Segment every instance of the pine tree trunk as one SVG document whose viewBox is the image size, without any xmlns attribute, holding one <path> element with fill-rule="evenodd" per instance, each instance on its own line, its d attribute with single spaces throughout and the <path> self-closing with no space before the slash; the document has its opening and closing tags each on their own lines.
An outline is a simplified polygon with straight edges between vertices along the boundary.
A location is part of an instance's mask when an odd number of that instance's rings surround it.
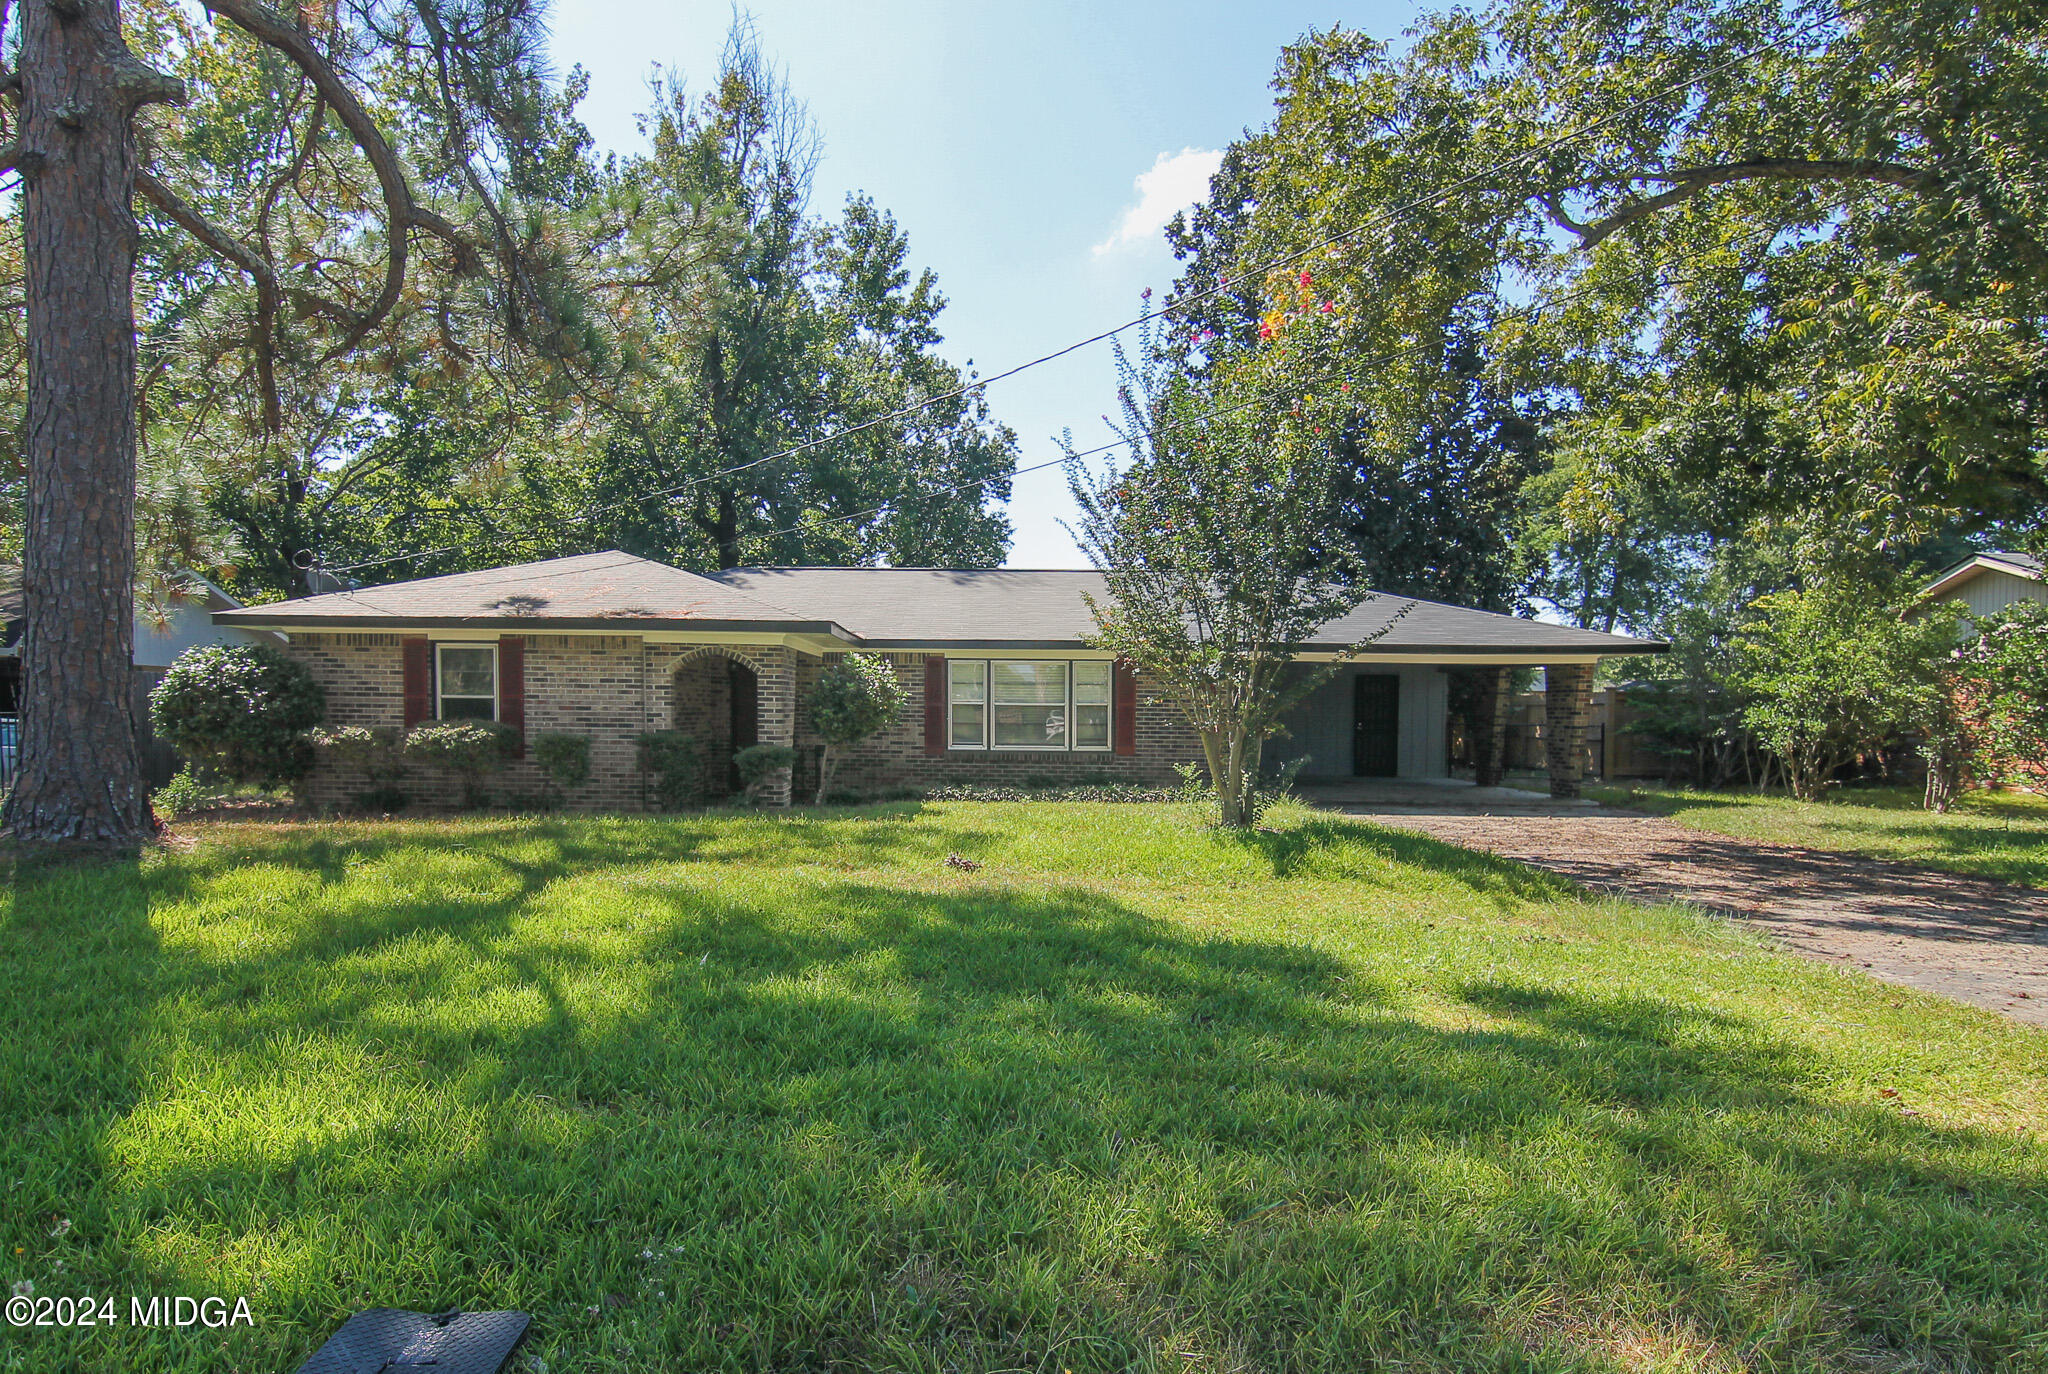
<svg viewBox="0 0 2048 1374">
<path fill-rule="evenodd" d="M 122 44 L 117 0 L 59 6 L 48 0 L 29 0 L 21 9 L 23 227 L 25 241 L 28 393 L 21 759 L 3 819 L 18 840 L 34 844 L 132 850 L 149 832 L 149 808 L 141 769 L 133 701 L 134 435 L 135 336 L 131 291 L 137 234 L 130 203 L 135 173 L 132 87 L 140 68 Z"/>
</svg>

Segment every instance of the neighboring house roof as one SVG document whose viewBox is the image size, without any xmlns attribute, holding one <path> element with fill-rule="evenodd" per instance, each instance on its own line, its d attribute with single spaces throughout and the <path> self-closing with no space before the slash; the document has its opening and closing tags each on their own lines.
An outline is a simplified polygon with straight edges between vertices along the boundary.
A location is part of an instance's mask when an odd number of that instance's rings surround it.
<svg viewBox="0 0 2048 1374">
<path fill-rule="evenodd" d="M 170 590 L 169 604 L 157 609 L 138 602 L 134 614 L 133 661 L 137 667 L 167 667 L 183 650 L 199 643 L 218 642 L 222 636 L 207 619 L 208 613 L 239 608 L 243 604 L 205 577 L 186 569 L 179 572 L 186 586 Z M 18 655 L 25 616 L 22 570 L 19 565 L 0 565 L 0 655 Z M 258 638 L 272 638 L 261 633 L 237 630 L 235 636 L 252 633 Z"/>
<path fill-rule="evenodd" d="M 386 628 L 601 629 L 665 631 L 733 631 L 823 635 L 851 644 L 880 648 L 1075 648 L 1096 628 L 1087 598 L 1105 596 L 1102 574 L 1089 571 L 966 570 L 867 568 L 745 568 L 700 575 L 613 551 L 388 585 L 218 613 L 216 623 L 305 629 Z M 1380 595 L 1331 623 L 1300 649 L 1336 650 L 1356 643 L 1394 619 L 1390 630 L 1367 647 L 1372 654 L 1501 653 L 1623 654 L 1659 651 L 1664 644 L 1429 602 Z"/>
<path fill-rule="evenodd" d="M 455 624 L 468 628 L 674 629 L 771 630 L 777 633 L 835 633 L 825 618 L 795 612 L 733 587 L 650 560 L 612 551 L 331 593 L 216 614 L 216 623 L 295 628 L 424 627 Z"/>
<path fill-rule="evenodd" d="M 1955 565 L 1943 572 L 1920 593 L 1923 600 L 1944 596 L 1964 583 L 1987 573 L 1998 572 L 2036 581 L 2043 579 L 2043 565 L 2041 559 L 2029 554 L 2005 551 L 1993 551 L 1978 554 Z"/>
</svg>

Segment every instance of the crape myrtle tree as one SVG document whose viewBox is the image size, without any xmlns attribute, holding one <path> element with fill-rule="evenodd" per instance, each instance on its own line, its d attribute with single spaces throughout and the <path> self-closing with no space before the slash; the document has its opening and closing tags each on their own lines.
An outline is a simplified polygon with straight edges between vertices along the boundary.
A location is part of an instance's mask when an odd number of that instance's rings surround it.
<svg viewBox="0 0 2048 1374">
<path fill-rule="evenodd" d="M 806 702 L 813 729 L 823 740 L 816 803 L 824 806 L 829 794 L 832 775 L 840 753 L 868 739 L 899 716 L 905 697 L 894 669 L 885 655 L 851 654 L 833 659 L 822 671 Z"/>
<path fill-rule="evenodd" d="M 200 60 L 224 40 L 283 94 L 249 109 L 287 124 L 295 150 L 237 197 L 257 218 L 224 224 L 181 181 L 186 159 L 156 155 L 138 112 L 204 93 L 140 60 L 130 48 L 119 0 L 32 0 L 0 7 L 0 35 L 19 63 L 0 77 L 8 102 L 0 165 L 20 175 L 26 359 L 24 708 L 22 757 L 3 819 L 20 842 L 131 848 L 150 828 L 130 683 L 136 523 L 137 349 L 133 290 L 139 237 L 135 203 L 184 232 L 213 272 L 246 280 L 248 308 L 231 337 L 259 411 L 280 410 L 279 354 L 301 348 L 316 365 L 346 358 L 384 329 L 429 273 L 491 284 L 489 317 L 515 332 L 547 337 L 559 326 L 542 279 L 545 262 L 516 207 L 534 123 L 551 107 L 538 70 L 542 14 L 534 0 L 330 0 L 282 12 L 253 0 L 207 0 L 211 29 L 166 43 L 196 80 L 232 80 L 244 67 Z M 262 211 L 307 202 L 324 206 L 325 223 L 266 234 Z M 245 146 L 228 139 L 214 151 L 230 158 Z"/>
<path fill-rule="evenodd" d="M 1923 726 L 1946 709 L 1946 669 L 1957 637 L 1957 606 L 1952 602 L 1907 618 L 1895 602 L 1872 596 L 1866 582 L 1843 579 L 1808 588 L 1772 593 L 1756 601 L 1757 615 L 1736 640 L 1731 680 L 1748 698 L 1743 722 L 1782 763 L 1789 789 L 1799 800 L 1818 800 L 1840 768 L 1859 757 L 1875 756 L 1906 731 Z"/>
<path fill-rule="evenodd" d="M 1966 625 L 1961 648 L 1943 668 L 1943 698 L 1927 732 L 1931 738 L 1927 796 L 1929 809 L 1946 811 L 1966 779 L 1994 785 L 2037 786 L 2048 771 L 2048 603 L 2020 601 Z M 1922 614 L 1935 614 L 1945 608 L 1923 609 Z"/>
<path fill-rule="evenodd" d="M 1081 517 L 1073 533 L 1105 580 L 1106 599 L 1089 601 L 1098 627 L 1091 641 L 1150 673 L 1198 733 L 1224 827 L 1242 828 L 1256 821 L 1263 749 L 1288 708 L 1334 673 L 1339 662 L 1302 666 L 1295 648 L 1364 599 L 1346 532 L 1343 461 L 1336 450 L 1336 425 L 1346 412 L 1340 394 L 1304 395 L 1277 383 L 1289 370 L 1283 348 L 1240 360 L 1199 380 L 1164 360 L 1152 336 L 1142 335 L 1133 357 L 1118 346 L 1123 434 L 1134 452 L 1128 464 L 1094 468 L 1072 455 L 1066 472 Z M 1356 652 L 1401 614 L 1395 607 L 1379 630 L 1348 647 Z M 1316 331 L 1314 321 L 1303 320 L 1296 338 Z"/>
</svg>

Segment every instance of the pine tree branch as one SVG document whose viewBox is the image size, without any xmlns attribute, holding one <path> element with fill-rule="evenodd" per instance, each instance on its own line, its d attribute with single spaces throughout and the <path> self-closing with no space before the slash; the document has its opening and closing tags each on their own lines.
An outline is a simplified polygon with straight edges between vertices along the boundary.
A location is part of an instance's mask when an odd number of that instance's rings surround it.
<svg viewBox="0 0 2048 1374">
<path fill-rule="evenodd" d="M 123 99 L 131 110 L 153 103 L 183 105 L 187 98 L 185 84 L 180 78 L 159 72 L 124 54 L 117 56 L 109 84 Z"/>
<path fill-rule="evenodd" d="M 387 239 L 385 281 L 367 310 L 355 313 L 341 340 L 325 351 L 327 360 L 349 352 L 398 305 L 408 265 L 409 231 L 416 226 L 450 242 L 460 253 L 473 255 L 474 249 L 450 223 L 418 208 L 397 153 L 351 88 L 316 45 L 308 33 L 259 0 L 203 0 L 209 12 L 223 16 L 254 39 L 280 52 L 304 73 L 372 167 L 384 202 Z"/>
<path fill-rule="evenodd" d="M 215 224 L 146 170 L 136 171 L 135 189 L 200 243 L 250 275 L 257 290 L 256 324 L 252 340 L 267 433 L 275 435 L 282 429 L 282 407 L 275 375 L 275 322 L 280 293 L 276 272 L 268 259 L 222 227 Z"/>
</svg>

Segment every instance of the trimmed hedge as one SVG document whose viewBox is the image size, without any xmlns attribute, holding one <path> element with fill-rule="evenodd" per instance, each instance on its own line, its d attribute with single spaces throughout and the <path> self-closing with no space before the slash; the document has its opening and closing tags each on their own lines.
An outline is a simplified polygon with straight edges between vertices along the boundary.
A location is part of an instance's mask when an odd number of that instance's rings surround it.
<svg viewBox="0 0 2048 1374">
<path fill-rule="evenodd" d="M 690 733 L 674 730 L 658 730 L 643 733 L 636 738 L 637 763 L 640 770 L 650 776 L 655 798 L 664 809 L 677 810 L 700 803 L 702 775 L 700 753 L 696 739 Z"/>
<path fill-rule="evenodd" d="M 532 755 L 536 765 L 556 787 L 566 791 L 581 785 L 588 780 L 591 769 L 591 743 L 587 736 L 555 732 L 537 734 L 533 742 Z"/>
<path fill-rule="evenodd" d="M 268 644 L 244 643 L 198 646 L 180 655 L 150 694 L 150 715 L 156 734 L 205 773 L 237 782 L 276 786 L 298 780 L 313 766 L 313 752 L 304 735 L 325 717 L 325 691 L 304 666 Z"/>
<path fill-rule="evenodd" d="M 795 750 L 789 746 L 769 743 L 760 743 L 739 750 L 732 757 L 749 800 L 756 800 L 760 786 L 777 773 L 793 770 L 796 757 Z"/>
</svg>

